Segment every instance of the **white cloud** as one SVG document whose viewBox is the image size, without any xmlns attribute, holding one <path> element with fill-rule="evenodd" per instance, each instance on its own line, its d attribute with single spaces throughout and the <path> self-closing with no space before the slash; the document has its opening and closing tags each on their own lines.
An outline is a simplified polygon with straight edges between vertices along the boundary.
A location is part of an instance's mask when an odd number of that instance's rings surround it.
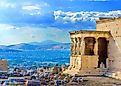
<svg viewBox="0 0 121 86">
<path fill-rule="evenodd" d="M 0 31 L 2 30 L 6 30 L 6 31 L 15 29 L 19 29 L 14 26 L 9 24 L 0 24 Z"/>
<path fill-rule="evenodd" d="M 22 8 L 22 9 L 24 12 L 24 14 L 35 15 L 40 15 L 41 13 L 40 14 L 41 8 L 38 4 L 34 4 L 36 5 L 24 5 Z"/>
<path fill-rule="evenodd" d="M 29 3 L 28 5 L 28 3 L 23 5 L 22 8 L 22 9 L 24 12 L 24 14 L 35 15 L 41 15 L 41 12 L 42 8 L 46 7 L 50 7 L 48 6 L 50 5 L 44 2 L 40 3 L 42 4 L 33 4 Z"/>
<path fill-rule="evenodd" d="M 42 9 L 38 6 L 40 5 L 26 5 L 28 6 L 23 6 L 22 9 L 25 10 L 31 11 L 34 10 L 38 10 Z"/>
<path fill-rule="evenodd" d="M 4 0 L 0 0 L 0 8 L 14 8 L 15 7 L 15 3 L 10 3 Z"/>
<path fill-rule="evenodd" d="M 87 21 L 94 21 L 98 19 L 100 18 L 98 17 L 117 17 L 121 16 L 121 10 L 116 11 L 102 12 L 92 12 L 94 11 L 87 12 L 89 11 L 85 12 L 84 11 L 78 12 L 66 12 L 59 10 L 58 11 L 54 11 L 54 16 L 56 21 L 61 21 L 65 23 L 70 22 L 74 23 L 78 21 L 84 22 Z"/>
</svg>

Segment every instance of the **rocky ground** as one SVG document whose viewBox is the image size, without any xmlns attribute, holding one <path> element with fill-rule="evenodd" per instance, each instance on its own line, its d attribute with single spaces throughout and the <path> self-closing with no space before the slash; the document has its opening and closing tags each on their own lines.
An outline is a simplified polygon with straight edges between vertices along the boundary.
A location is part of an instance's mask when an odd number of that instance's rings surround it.
<svg viewBox="0 0 121 86">
<path fill-rule="evenodd" d="M 96 76 L 90 76 L 86 77 L 83 77 L 84 81 L 85 82 L 80 82 L 79 84 L 75 83 L 67 84 L 70 86 L 121 86 L 121 80 L 117 80 L 112 78 L 105 77 L 101 77 L 100 75 L 100 77 Z"/>
</svg>

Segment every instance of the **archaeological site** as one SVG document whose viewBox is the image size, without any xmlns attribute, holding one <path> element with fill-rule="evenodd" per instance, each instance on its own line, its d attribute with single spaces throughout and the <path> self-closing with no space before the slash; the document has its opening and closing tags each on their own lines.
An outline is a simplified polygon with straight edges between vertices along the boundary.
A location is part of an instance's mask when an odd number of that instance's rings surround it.
<svg viewBox="0 0 121 86">
<path fill-rule="evenodd" d="M 76 31 L 70 32 L 71 43 L 71 49 L 70 64 L 69 68 L 65 71 L 63 72 L 66 73 L 73 74 L 90 75 L 97 75 L 104 74 L 112 77 L 121 79 L 121 17 L 117 17 L 119 18 L 98 18 L 100 19 L 96 21 L 96 29 L 95 31 L 85 30 Z"/>
</svg>

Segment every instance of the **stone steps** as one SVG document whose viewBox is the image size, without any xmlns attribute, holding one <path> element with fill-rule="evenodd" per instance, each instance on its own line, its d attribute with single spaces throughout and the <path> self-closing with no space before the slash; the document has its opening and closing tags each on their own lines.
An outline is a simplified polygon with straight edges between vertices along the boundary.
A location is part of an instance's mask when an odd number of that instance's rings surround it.
<svg viewBox="0 0 121 86">
<path fill-rule="evenodd" d="M 62 73 L 67 73 L 71 75 L 76 75 L 74 74 L 81 75 L 102 75 L 106 73 L 107 71 L 107 69 L 98 69 L 100 68 L 94 69 L 85 69 L 81 70 L 73 68 L 69 70 L 70 69 L 68 69 Z"/>
</svg>

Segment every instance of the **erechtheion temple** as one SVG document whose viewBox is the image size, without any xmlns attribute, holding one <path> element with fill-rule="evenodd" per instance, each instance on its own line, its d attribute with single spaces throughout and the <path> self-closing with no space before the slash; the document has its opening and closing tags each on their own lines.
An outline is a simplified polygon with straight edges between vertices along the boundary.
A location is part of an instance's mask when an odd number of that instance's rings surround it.
<svg viewBox="0 0 121 86">
<path fill-rule="evenodd" d="M 89 74 L 93 75 L 94 74 L 111 74 L 116 77 L 118 73 L 120 76 L 121 68 L 121 17 L 118 18 L 100 18 L 100 19 L 96 21 L 96 31 L 86 31 L 82 30 L 80 31 L 76 31 L 70 32 L 70 37 L 72 42 L 71 47 L 70 65 L 68 69 L 65 71 L 64 71 L 65 73 L 76 74 L 83 74 L 81 75 Z"/>
</svg>

